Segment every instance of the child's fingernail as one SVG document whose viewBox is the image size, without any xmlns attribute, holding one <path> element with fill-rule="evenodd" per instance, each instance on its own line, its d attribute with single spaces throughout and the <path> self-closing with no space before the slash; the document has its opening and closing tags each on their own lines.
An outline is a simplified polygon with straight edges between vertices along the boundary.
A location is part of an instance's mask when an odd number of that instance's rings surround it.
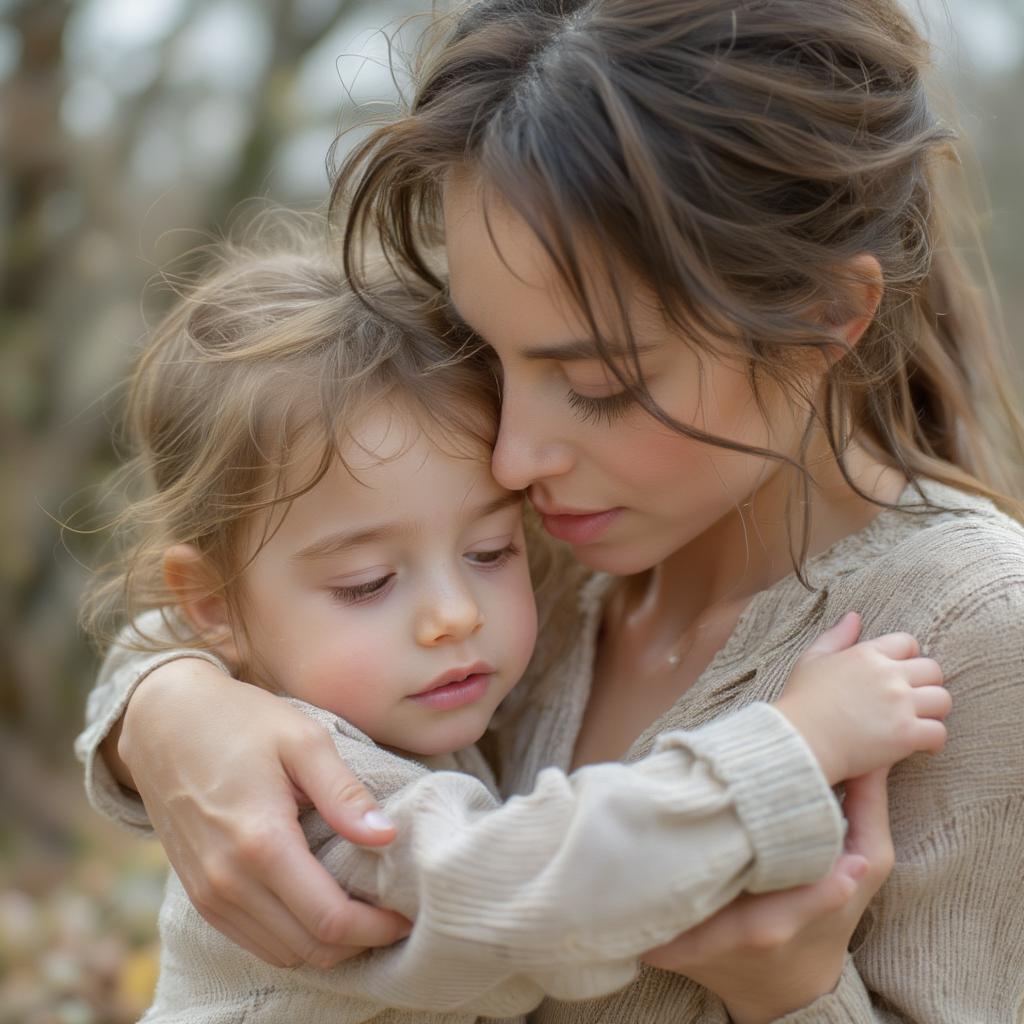
<svg viewBox="0 0 1024 1024">
<path fill-rule="evenodd" d="M 394 824 L 387 815 L 377 809 L 373 809 L 364 814 L 362 820 L 365 825 L 371 829 L 377 831 L 386 831 L 394 829 Z"/>
</svg>

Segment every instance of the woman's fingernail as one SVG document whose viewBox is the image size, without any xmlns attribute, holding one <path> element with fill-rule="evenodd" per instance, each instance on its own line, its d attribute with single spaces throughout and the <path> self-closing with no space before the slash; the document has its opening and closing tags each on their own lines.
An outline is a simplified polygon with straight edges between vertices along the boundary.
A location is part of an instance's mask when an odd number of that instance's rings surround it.
<svg viewBox="0 0 1024 1024">
<path fill-rule="evenodd" d="M 394 824 L 387 815 L 377 809 L 373 809 L 364 814 L 362 820 L 365 825 L 371 829 L 377 831 L 388 831 L 394 829 Z"/>
</svg>

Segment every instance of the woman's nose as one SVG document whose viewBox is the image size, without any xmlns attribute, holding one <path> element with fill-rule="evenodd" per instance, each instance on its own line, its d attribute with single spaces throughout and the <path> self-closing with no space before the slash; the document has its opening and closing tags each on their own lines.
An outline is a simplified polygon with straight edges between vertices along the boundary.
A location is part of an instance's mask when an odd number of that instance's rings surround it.
<svg viewBox="0 0 1024 1024">
<path fill-rule="evenodd" d="M 416 639 L 419 644 L 432 647 L 442 643 L 463 641 L 477 633 L 485 622 L 480 606 L 468 589 L 456 586 L 447 586 L 432 594 L 424 603 L 416 624 Z"/>
<path fill-rule="evenodd" d="M 492 456 L 492 474 L 500 485 L 510 490 L 525 490 L 531 485 L 546 478 L 565 474 L 570 469 L 572 460 L 570 448 L 549 430 L 538 401 L 531 407 L 528 394 L 522 400 L 507 389 L 503 397 L 499 430 Z"/>
</svg>

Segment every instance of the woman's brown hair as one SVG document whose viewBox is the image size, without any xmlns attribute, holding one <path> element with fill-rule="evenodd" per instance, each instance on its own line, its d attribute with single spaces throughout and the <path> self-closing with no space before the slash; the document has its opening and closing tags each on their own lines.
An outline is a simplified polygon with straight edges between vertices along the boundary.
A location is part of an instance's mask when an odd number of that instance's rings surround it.
<svg viewBox="0 0 1024 1024">
<path fill-rule="evenodd" d="M 855 348 L 829 363 L 824 406 L 809 414 L 807 434 L 819 423 L 851 487 L 844 460 L 852 435 L 914 481 L 930 477 L 991 498 L 1017 513 L 1024 431 L 1013 393 L 1006 354 L 985 295 L 972 284 L 953 237 L 943 191 L 958 169 L 953 130 L 935 115 L 925 87 L 930 54 L 918 30 L 894 0 L 480 0 L 440 28 L 442 37 L 417 71 L 418 89 L 406 115 L 378 129 L 354 149 L 337 172 L 331 204 L 346 213 L 345 264 L 358 287 L 362 253 L 372 239 L 397 267 L 443 290 L 436 259 L 445 179 L 453 169 L 468 168 L 532 227 L 603 346 L 588 294 L 585 254 L 599 253 L 635 356 L 620 268 L 625 265 L 649 288 L 682 335 L 698 348 L 726 322 L 756 384 L 770 378 L 795 394 L 793 359 L 809 347 L 834 352 L 835 340 L 811 309 L 847 318 L 857 256 L 872 253 L 881 267 L 885 290 L 874 320 Z M 631 369 L 606 360 L 617 378 L 651 414 L 681 433 L 738 450 L 757 451 L 698 431 L 669 417 L 650 399 L 634 358 Z M 809 487 L 803 462 L 760 451 L 795 466 Z M 794 554 L 799 568 L 806 553 L 806 531 Z"/>
</svg>

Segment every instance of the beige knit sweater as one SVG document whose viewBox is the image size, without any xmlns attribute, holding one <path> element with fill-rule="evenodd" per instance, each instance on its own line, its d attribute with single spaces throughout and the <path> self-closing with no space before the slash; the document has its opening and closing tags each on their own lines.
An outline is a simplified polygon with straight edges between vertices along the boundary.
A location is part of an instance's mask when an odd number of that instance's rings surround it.
<svg viewBox="0 0 1024 1024">
<path fill-rule="evenodd" d="M 862 612 L 868 637 L 899 628 L 916 633 L 928 653 L 940 659 L 956 701 L 949 744 L 941 756 L 912 758 L 893 770 L 890 789 L 897 867 L 861 922 L 837 991 L 783 1020 L 787 1024 L 911 1024 L 1017 1024 L 1024 999 L 1024 743 L 1018 738 L 1024 702 L 1024 530 L 980 500 L 931 484 L 929 494 L 945 511 L 883 511 L 866 530 L 845 539 L 810 564 L 812 591 L 790 576 L 752 599 L 727 644 L 685 696 L 637 740 L 626 759 L 634 764 L 659 748 L 660 737 L 692 732 L 714 718 L 778 694 L 797 656 L 820 630 L 851 608 Z M 504 794 L 529 793 L 541 768 L 568 766 L 586 700 L 603 599 L 610 581 L 596 576 L 581 594 L 581 622 L 576 644 L 562 663 L 533 686 L 515 691 L 494 721 Z M 545 1000 L 529 1019 L 544 1024 L 725 1024 L 727 1016 L 719 999 L 681 976 L 642 967 L 636 979 L 614 995 L 582 1002 Z M 122 707 L 134 680 L 151 667 L 135 656 L 136 672 L 116 671 L 100 682 L 89 704 L 90 725 L 79 741 L 93 803 L 117 820 L 145 827 L 141 805 L 118 789 L 96 757 L 96 747 Z M 788 794 L 738 774 L 726 788 L 756 861 L 785 835 L 782 826 L 766 849 L 755 839 L 766 815 L 781 813 L 800 792 L 794 787 Z M 640 893 L 656 877 L 646 858 L 634 879 Z M 697 857 L 688 867 L 719 867 L 712 858 Z M 701 753 L 690 749 L 690 767 L 702 764 Z M 592 943 L 601 948 L 604 930 L 591 934 Z M 586 881 L 599 896 L 608 887 Z M 917 500 L 908 488 L 904 504 Z M 775 759 L 761 756 L 761 769 Z"/>
</svg>

